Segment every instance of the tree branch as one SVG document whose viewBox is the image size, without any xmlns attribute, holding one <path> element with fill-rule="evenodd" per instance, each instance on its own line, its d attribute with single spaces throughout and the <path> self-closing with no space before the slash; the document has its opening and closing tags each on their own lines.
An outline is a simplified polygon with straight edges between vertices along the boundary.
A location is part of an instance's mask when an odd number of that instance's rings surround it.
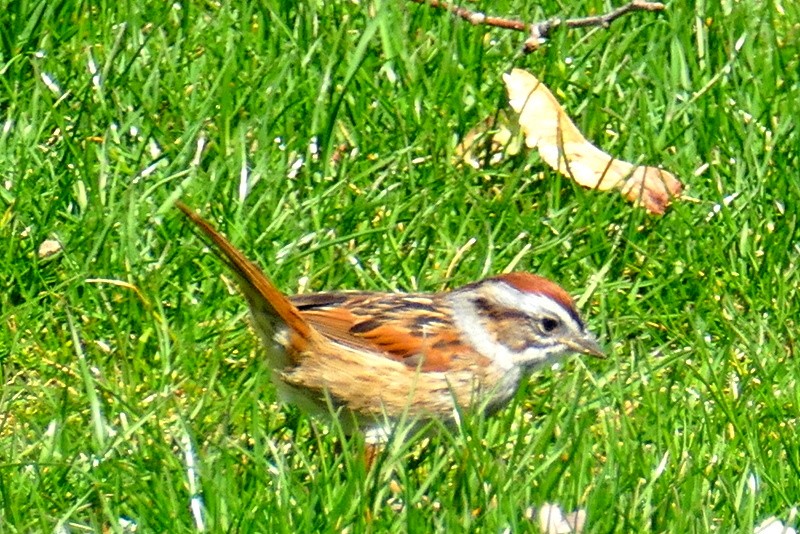
<svg viewBox="0 0 800 534">
<path fill-rule="evenodd" d="M 609 12 L 601 15 L 563 20 L 556 17 L 536 23 L 528 23 L 518 20 L 490 16 L 441 0 L 410 0 L 415 3 L 427 5 L 431 7 L 446 10 L 474 25 L 485 25 L 529 33 L 529 37 L 526 41 L 524 47 L 525 52 L 531 52 L 537 49 L 543 39 L 548 38 L 551 32 L 561 26 L 575 28 L 597 26 L 606 28 L 616 19 L 628 13 L 636 11 L 646 11 L 653 12 L 665 10 L 664 3 L 643 0 L 632 0 L 628 3 Z"/>
</svg>

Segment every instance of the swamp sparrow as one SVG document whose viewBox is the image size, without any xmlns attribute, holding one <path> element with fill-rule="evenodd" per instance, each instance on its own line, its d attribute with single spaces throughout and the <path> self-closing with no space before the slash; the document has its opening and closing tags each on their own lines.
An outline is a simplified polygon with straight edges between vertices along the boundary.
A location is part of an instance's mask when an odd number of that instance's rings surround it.
<svg viewBox="0 0 800 534">
<path fill-rule="evenodd" d="M 412 420 L 438 419 L 450 422 L 457 418 L 457 408 L 479 408 L 490 414 L 506 405 L 530 371 L 572 351 L 599 357 L 604 355 L 594 336 L 588 332 L 566 291 L 555 283 L 537 275 L 517 272 L 491 277 L 444 293 L 412 294 L 355 291 L 322 292 L 287 297 L 274 286 L 262 271 L 201 217 L 180 202 L 176 206 L 213 244 L 216 252 L 234 272 L 250 309 L 254 328 L 265 347 L 272 378 L 281 399 L 311 413 L 329 415 L 337 412 L 345 431 L 363 430 L 368 441 L 377 442 L 386 436 L 387 424 L 407 416 Z"/>
</svg>

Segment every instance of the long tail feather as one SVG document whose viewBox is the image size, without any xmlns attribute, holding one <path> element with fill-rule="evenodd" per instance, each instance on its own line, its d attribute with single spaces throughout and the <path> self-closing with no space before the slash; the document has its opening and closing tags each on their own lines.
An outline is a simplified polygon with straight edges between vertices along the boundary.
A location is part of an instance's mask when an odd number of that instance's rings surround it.
<svg viewBox="0 0 800 534">
<path fill-rule="evenodd" d="M 250 303 L 251 311 L 263 310 L 279 318 L 297 334 L 308 340 L 312 335 L 312 328 L 286 296 L 277 289 L 259 267 L 249 260 L 220 233 L 201 217 L 182 202 L 178 201 L 176 205 L 183 213 L 213 244 L 218 255 L 223 258 L 237 277 L 241 288 Z"/>
</svg>

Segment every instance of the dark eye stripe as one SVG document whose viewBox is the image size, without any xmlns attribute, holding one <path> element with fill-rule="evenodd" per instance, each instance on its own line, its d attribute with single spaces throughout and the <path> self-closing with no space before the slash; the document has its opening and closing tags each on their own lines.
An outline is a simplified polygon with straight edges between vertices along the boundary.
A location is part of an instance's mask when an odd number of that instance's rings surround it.
<svg viewBox="0 0 800 534">
<path fill-rule="evenodd" d="M 526 321 L 530 319 L 530 315 L 522 311 L 505 308 L 494 305 L 484 298 L 478 298 L 473 300 L 473 302 L 477 308 L 491 319 L 500 321 L 505 320 L 517 320 Z"/>
<path fill-rule="evenodd" d="M 495 308 L 486 298 L 476 298 L 471 301 L 478 309 L 484 312 L 489 313 Z"/>
<path fill-rule="evenodd" d="M 511 310 L 499 307 L 493 304 L 486 298 L 480 297 L 472 300 L 472 303 L 482 312 L 494 320 L 502 320 L 506 319 L 513 320 L 530 320 L 531 316 L 524 312 L 516 310 Z M 573 307 L 561 307 L 575 323 L 581 332 L 585 331 L 585 326 L 578 313 Z"/>
</svg>

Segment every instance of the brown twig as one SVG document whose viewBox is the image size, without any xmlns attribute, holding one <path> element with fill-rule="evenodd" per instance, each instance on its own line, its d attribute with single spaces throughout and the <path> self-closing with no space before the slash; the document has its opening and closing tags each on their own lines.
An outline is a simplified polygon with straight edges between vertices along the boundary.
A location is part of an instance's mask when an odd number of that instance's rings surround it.
<svg viewBox="0 0 800 534">
<path fill-rule="evenodd" d="M 436 0 L 410 0 L 414 3 L 429 5 L 431 7 L 447 10 L 451 12 L 455 15 L 475 25 L 485 24 L 491 26 L 519 31 L 526 31 L 530 25 L 521 21 L 496 17 L 488 16 L 482 13 L 472 11 L 466 8 L 454 5 L 447 2 Z"/>
<path fill-rule="evenodd" d="M 632 0 L 627 4 L 601 15 L 563 20 L 555 18 L 532 24 L 517 20 L 490 16 L 440 0 L 410 0 L 414 2 L 449 11 L 455 15 L 475 25 L 485 25 L 529 33 L 530 37 L 526 40 L 524 48 L 527 53 L 537 49 L 542 40 L 547 38 L 553 30 L 561 26 L 573 28 L 596 26 L 606 28 L 616 19 L 630 12 L 637 11 L 661 11 L 665 9 L 664 3 L 643 0 Z"/>
</svg>

